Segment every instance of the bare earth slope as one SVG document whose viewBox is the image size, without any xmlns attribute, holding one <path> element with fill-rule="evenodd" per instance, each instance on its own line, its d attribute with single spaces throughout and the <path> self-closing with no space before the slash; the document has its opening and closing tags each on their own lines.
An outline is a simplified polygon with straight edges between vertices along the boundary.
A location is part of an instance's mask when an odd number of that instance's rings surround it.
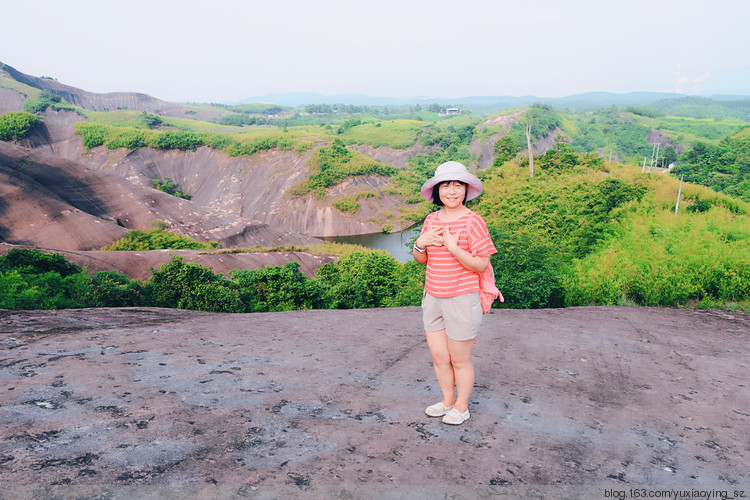
<svg viewBox="0 0 750 500">
<path fill-rule="evenodd" d="M 248 218 L 290 231 L 315 236 L 331 236 L 373 233 L 382 231 L 382 224 L 369 219 L 377 216 L 380 211 L 395 210 L 401 201 L 383 192 L 377 199 L 377 208 L 369 209 L 366 202 L 362 202 L 362 209 L 354 216 L 343 213 L 332 207 L 333 199 L 363 189 L 378 191 L 387 184 L 387 179 L 379 176 L 368 176 L 351 179 L 331 189 L 329 198 L 319 199 L 312 195 L 291 198 L 287 193 L 294 185 L 310 176 L 310 168 L 306 165 L 311 152 L 280 151 L 276 150 L 257 153 L 249 157 L 234 158 L 214 149 L 202 147 L 194 151 L 158 151 L 147 148 L 130 151 L 125 150 L 109 151 L 102 147 L 80 157 L 80 161 L 94 168 L 99 168 L 110 177 L 125 180 L 145 188 L 151 187 L 153 180 L 168 177 L 185 192 L 190 194 L 195 203 L 227 216 Z"/>
<path fill-rule="evenodd" d="M 119 182 L 125 180 L 143 189 L 153 191 L 153 180 L 168 177 L 184 192 L 189 193 L 193 203 L 229 217 L 247 218 L 289 231 L 314 236 L 331 236 L 375 233 L 381 231 L 386 220 L 396 231 L 409 223 L 386 217 L 385 213 L 397 214 L 402 203 L 400 198 L 383 192 L 388 179 L 378 176 L 365 176 L 351 179 L 331 189 L 329 198 L 319 199 L 312 195 L 291 198 L 287 193 L 295 184 L 310 176 L 308 161 L 311 152 L 280 151 L 276 150 L 257 153 L 249 157 L 231 157 L 222 152 L 206 147 L 199 148 L 195 151 L 157 151 L 146 147 L 132 151 L 121 149 L 113 151 L 100 147 L 88 152 L 83 151 L 80 139 L 68 124 L 75 114 L 47 111 L 44 124 L 17 144 L 35 151 L 55 156 L 85 165 Z M 354 215 L 342 213 L 332 206 L 333 200 L 362 190 L 377 191 L 381 196 L 361 202 L 361 209 Z"/>
<path fill-rule="evenodd" d="M 130 92 L 95 93 L 64 84 L 51 78 L 43 78 L 25 74 L 8 65 L 0 65 L 0 78 L 5 73 L 13 80 L 37 89 L 49 91 L 62 98 L 69 103 L 87 110 L 96 111 L 113 111 L 123 109 L 181 118 L 186 118 L 191 116 L 196 119 L 209 120 L 222 114 L 214 110 L 208 110 L 193 106 L 161 100 L 142 93 Z M 0 108 L 12 108 L 12 103 L 11 99 L 0 94 Z M 186 109 L 190 109 L 195 113 L 191 115 L 185 114 Z"/>
<path fill-rule="evenodd" d="M 139 229 L 150 227 L 154 221 L 162 221 L 178 232 L 202 240 L 214 240 L 227 247 L 244 246 L 308 245 L 318 241 L 313 238 L 275 228 L 250 220 L 214 212 L 191 201 L 179 199 L 156 190 L 142 187 L 71 161 L 0 141 L 0 240 L 13 243 L 72 250 L 85 250 L 101 247 L 124 235 L 128 228 Z"/>
<path fill-rule="evenodd" d="M 647 308 L 587 307 L 555 310 L 496 310 L 487 315 L 474 354 L 477 379 L 471 403 L 471 419 L 457 428 L 424 415 L 424 407 L 440 399 L 423 336 L 419 308 L 342 311 L 315 311 L 238 315 L 137 308 L 57 311 L 0 311 L 0 483 L 6 492 L 29 497 L 45 485 L 86 486 L 108 498 L 128 498 L 123 487 L 169 487 L 167 497 L 181 492 L 203 498 L 222 493 L 279 494 L 281 488 L 313 497 L 324 488 L 334 489 L 329 498 L 382 497 L 387 492 L 415 493 L 402 498 L 442 498 L 446 491 L 517 496 L 517 487 L 543 492 L 554 485 L 588 485 L 593 498 L 603 498 L 604 488 L 623 490 L 640 485 L 750 491 L 750 392 L 747 375 L 750 315 Z"/>
</svg>

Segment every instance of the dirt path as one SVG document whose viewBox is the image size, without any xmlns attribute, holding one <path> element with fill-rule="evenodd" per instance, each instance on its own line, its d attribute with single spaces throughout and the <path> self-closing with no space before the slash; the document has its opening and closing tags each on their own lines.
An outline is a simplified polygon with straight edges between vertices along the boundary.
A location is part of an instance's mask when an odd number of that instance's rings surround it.
<svg viewBox="0 0 750 500">
<path fill-rule="evenodd" d="M 440 399 L 422 333 L 419 308 L 342 311 L 312 311 L 239 315 L 139 308 L 56 311 L 0 311 L 0 492 L 0 498 L 46 496 L 42 488 L 58 485 L 59 494 L 108 494 L 107 498 L 132 498 L 134 489 L 156 495 L 160 487 L 189 496 L 229 491 L 240 496 L 325 494 L 333 498 L 385 497 L 400 498 L 443 498 L 446 491 L 463 491 L 464 497 L 527 493 L 585 486 L 575 497 L 603 497 L 604 488 L 620 491 L 642 485 L 750 491 L 750 390 L 748 386 L 750 315 L 646 308 L 588 307 L 567 309 L 494 311 L 487 316 L 473 356 L 478 377 L 471 403 L 471 420 L 455 428 L 423 415 L 424 407 Z"/>
</svg>

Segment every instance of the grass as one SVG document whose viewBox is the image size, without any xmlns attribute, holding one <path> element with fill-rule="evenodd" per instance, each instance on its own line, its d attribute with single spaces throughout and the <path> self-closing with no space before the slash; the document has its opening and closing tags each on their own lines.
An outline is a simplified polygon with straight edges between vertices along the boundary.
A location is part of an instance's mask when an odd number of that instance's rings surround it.
<svg viewBox="0 0 750 500">
<path fill-rule="evenodd" d="M 212 252 L 206 252 L 204 253 L 219 254 L 263 253 L 282 252 L 302 252 L 314 255 L 325 256 L 344 257 L 354 253 L 369 252 L 375 251 L 361 245 L 331 242 L 323 242 L 314 245 L 298 247 L 296 246 L 267 246 L 269 247 L 258 246 L 241 248 L 223 249 Z"/>
<path fill-rule="evenodd" d="M 725 137 L 734 133 L 749 125 L 741 120 L 719 120 L 704 118 L 697 118 L 666 116 L 653 119 L 648 118 L 644 119 L 647 125 L 670 135 L 674 136 L 674 140 L 681 142 L 693 142 L 697 141 L 712 142 L 717 142 Z"/>
<path fill-rule="evenodd" d="M 394 120 L 372 123 L 367 123 L 353 127 L 342 134 L 338 135 L 342 140 L 348 144 L 370 145 L 374 147 L 391 147 L 395 149 L 405 149 L 414 145 L 423 128 L 427 123 L 414 120 Z"/>
<path fill-rule="evenodd" d="M 25 96 L 30 99 L 35 99 L 39 97 L 41 90 L 35 88 L 19 82 L 9 78 L 2 78 L 0 81 L 0 87 L 9 89 L 19 93 Z M 2 76 L 1 72 L 0 76 Z"/>
</svg>

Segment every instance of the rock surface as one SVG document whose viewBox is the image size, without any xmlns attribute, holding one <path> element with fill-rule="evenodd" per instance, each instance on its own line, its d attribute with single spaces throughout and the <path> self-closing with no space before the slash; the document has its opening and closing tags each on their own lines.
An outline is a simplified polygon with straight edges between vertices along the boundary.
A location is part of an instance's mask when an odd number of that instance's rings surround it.
<svg viewBox="0 0 750 500">
<path fill-rule="evenodd" d="M 8 494 L 45 496 L 50 485 L 60 485 L 61 495 L 106 490 L 109 498 L 126 498 L 136 487 L 155 495 L 159 488 L 207 496 L 230 490 L 238 496 L 329 494 L 333 498 L 430 498 L 468 487 L 461 498 L 494 494 L 520 496 L 519 490 L 543 493 L 556 486 L 587 486 L 592 498 L 603 498 L 605 488 L 621 491 L 639 486 L 677 485 L 686 489 L 750 490 L 750 392 L 747 373 L 750 314 L 648 308 L 586 307 L 554 310 L 494 310 L 486 316 L 473 356 L 477 378 L 470 406 L 471 419 L 454 428 L 424 414 L 424 407 L 441 399 L 423 337 L 420 308 L 337 311 L 309 311 L 240 315 L 139 308 L 50 311 L 0 311 L 0 483 Z"/>
<path fill-rule="evenodd" d="M 270 226 L 249 218 L 242 218 L 215 211 L 189 200 L 184 200 L 153 189 L 138 186 L 126 180 L 106 175 L 100 171 L 56 156 L 5 142 L 0 142 L 0 241 L 11 243 L 72 250 L 88 250 L 102 247 L 125 235 L 128 229 L 149 229 L 157 221 L 162 221 L 172 230 L 199 240 L 211 240 L 219 242 L 223 247 L 245 247 L 306 246 L 320 242 L 315 238 Z"/>
</svg>

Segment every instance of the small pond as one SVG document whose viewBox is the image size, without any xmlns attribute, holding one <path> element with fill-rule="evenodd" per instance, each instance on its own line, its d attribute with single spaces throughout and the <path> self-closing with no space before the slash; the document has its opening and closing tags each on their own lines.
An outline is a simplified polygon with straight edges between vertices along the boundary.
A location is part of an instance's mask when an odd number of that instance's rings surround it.
<svg viewBox="0 0 750 500">
<path fill-rule="evenodd" d="M 398 260 L 404 262 L 412 258 L 411 246 L 406 247 L 420 232 L 416 230 L 406 230 L 401 232 L 387 233 L 382 232 L 369 234 L 347 236 L 327 237 L 320 238 L 326 241 L 341 243 L 358 244 L 373 249 L 379 249 L 386 250 Z"/>
</svg>

